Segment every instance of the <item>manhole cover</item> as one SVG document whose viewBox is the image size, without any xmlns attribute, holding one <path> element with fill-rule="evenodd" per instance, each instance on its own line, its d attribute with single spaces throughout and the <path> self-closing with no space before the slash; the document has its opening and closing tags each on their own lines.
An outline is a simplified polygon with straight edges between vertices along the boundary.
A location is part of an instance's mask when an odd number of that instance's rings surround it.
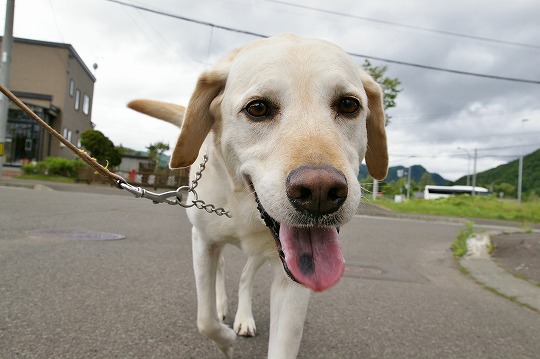
<svg viewBox="0 0 540 359">
<path fill-rule="evenodd" d="M 41 238 L 57 238 L 79 240 L 118 240 L 125 239 L 124 235 L 112 233 L 104 232 L 91 231 L 77 230 L 37 230 L 28 232 L 30 236 Z"/>
<path fill-rule="evenodd" d="M 354 263 L 350 263 L 345 266 L 344 275 L 345 277 L 392 281 L 405 282 L 426 283 L 428 280 L 416 272 L 412 269 L 386 264 L 382 267 L 371 265 L 367 265 Z"/>
</svg>

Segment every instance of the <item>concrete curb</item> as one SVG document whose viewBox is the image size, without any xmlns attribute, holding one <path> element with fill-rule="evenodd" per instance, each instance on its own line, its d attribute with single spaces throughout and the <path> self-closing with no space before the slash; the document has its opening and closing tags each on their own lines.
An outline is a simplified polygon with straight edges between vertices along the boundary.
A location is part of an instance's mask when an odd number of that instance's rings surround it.
<svg viewBox="0 0 540 359">
<path fill-rule="evenodd" d="M 38 184 L 28 183 L 18 182 L 8 181 L 4 181 L 0 178 L 0 186 L 10 187 L 14 187 L 30 189 L 39 190 L 53 191 L 55 190 L 46 185 L 37 183 Z"/>
<path fill-rule="evenodd" d="M 34 185 L 33 189 L 36 190 L 53 191 L 55 190 L 45 185 L 39 184 L 35 184 L 37 185 Z"/>
<path fill-rule="evenodd" d="M 465 257 L 461 259 L 460 263 L 470 274 L 474 278 L 479 282 L 501 294 L 519 303 L 527 306 L 540 313 L 540 288 L 524 280 L 515 277 L 497 265 L 490 257 L 487 244 L 491 244 L 491 236 L 499 233 L 481 233 L 473 236 L 467 239 L 467 245 L 468 253 Z"/>
</svg>

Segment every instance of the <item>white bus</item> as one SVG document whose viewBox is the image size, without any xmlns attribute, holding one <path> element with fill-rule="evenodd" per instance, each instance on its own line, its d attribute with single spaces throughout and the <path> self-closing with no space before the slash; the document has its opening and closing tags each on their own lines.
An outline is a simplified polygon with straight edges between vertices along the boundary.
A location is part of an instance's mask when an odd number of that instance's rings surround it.
<svg viewBox="0 0 540 359">
<path fill-rule="evenodd" d="M 454 195 L 463 194 L 467 194 L 472 195 L 474 189 L 475 195 L 487 195 L 490 191 L 487 189 L 482 187 L 462 186 L 457 185 L 453 186 L 446 186 L 426 185 L 424 192 L 424 199 L 429 200 L 437 199 L 442 198 L 446 198 Z"/>
</svg>

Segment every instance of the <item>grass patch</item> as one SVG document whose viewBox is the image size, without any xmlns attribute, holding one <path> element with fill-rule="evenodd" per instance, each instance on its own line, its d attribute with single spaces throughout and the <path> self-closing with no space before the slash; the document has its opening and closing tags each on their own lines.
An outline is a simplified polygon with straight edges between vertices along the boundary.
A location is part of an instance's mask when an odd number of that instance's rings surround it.
<svg viewBox="0 0 540 359">
<path fill-rule="evenodd" d="M 453 254 L 456 258 L 460 258 L 464 256 L 467 252 L 467 239 L 474 234 L 473 222 L 467 222 L 464 227 L 459 231 L 457 236 L 453 243 L 452 243 L 451 247 Z"/>
<path fill-rule="evenodd" d="M 504 200 L 489 196 L 471 196 L 463 195 L 435 200 L 413 199 L 400 203 L 396 203 L 388 199 L 379 201 L 378 200 L 377 204 L 394 211 L 405 213 L 427 214 L 432 215 L 461 217 L 464 218 L 477 218 L 499 220 L 504 220 L 522 223 L 540 223 L 540 202 L 525 202 L 520 204 L 516 201 Z"/>
<path fill-rule="evenodd" d="M 533 228 L 529 226 L 526 225 L 522 225 L 521 228 L 525 234 L 526 233 L 529 234 L 533 232 Z"/>
</svg>

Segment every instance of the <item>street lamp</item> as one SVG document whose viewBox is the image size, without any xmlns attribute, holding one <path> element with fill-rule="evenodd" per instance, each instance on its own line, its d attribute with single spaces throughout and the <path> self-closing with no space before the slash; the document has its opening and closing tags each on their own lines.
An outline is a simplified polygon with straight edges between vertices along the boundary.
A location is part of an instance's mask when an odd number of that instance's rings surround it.
<svg viewBox="0 0 540 359">
<path fill-rule="evenodd" d="M 456 148 L 459 150 L 462 150 L 466 152 L 468 159 L 467 172 L 466 181 L 466 185 L 469 186 L 470 184 L 470 163 L 471 157 L 472 157 L 467 149 L 460 147 Z"/>
</svg>

